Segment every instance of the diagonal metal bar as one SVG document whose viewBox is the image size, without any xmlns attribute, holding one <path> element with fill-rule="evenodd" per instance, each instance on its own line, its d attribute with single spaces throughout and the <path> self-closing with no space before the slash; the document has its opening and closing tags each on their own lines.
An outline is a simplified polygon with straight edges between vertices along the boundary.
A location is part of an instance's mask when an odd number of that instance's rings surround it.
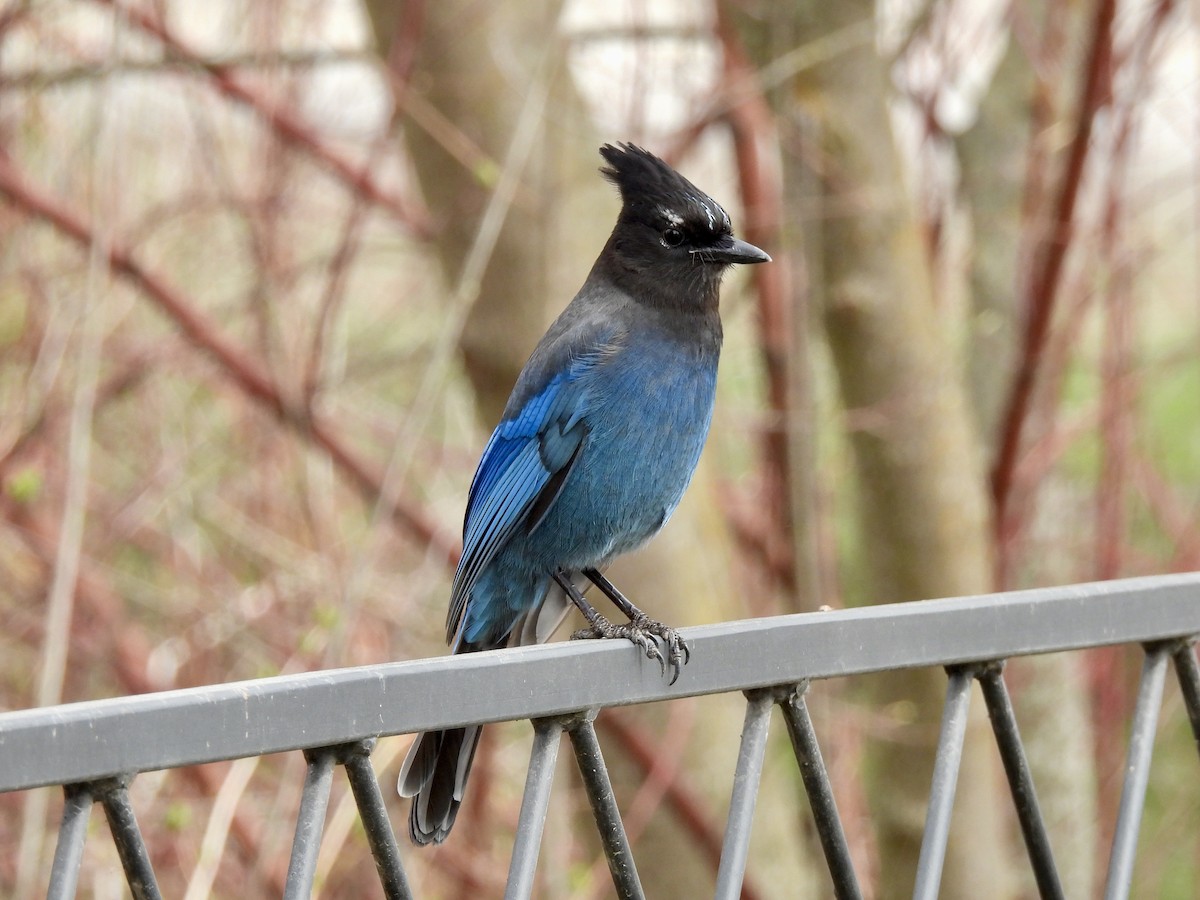
<svg viewBox="0 0 1200 900">
<path fill-rule="evenodd" d="M 1166 643 L 1147 644 L 1132 723 L 1125 778 L 1115 827 L 1104 896 L 1106 900 L 1117 900 L 1128 897 L 1132 881 L 1138 834 L 1141 821 L 1158 717 L 1160 711 L 1170 645 Z"/>
<path fill-rule="evenodd" d="M 969 666 L 948 668 L 949 679 L 934 767 L 929 804 L 919 859 L 913 900 L 937 900 L 944 864 L 945 854 L 968 717 L 973 668 Z"/>
<path fill-rule="evenodd" d="M 1003 661 L 981 667 L 977 674 L 1009 785 L 1040 896 L 1060 900 L 1064 895 L 1027 760 L 1010 698 L 1003 677 Z"/>
<path fill-rule="evenodd" d="M 1198 666 L 1193 640 L 1180 643 L 1172 655 L 1182 694 L 1198 751 L 1200 751 L 1200 670 Z"/>
<path fill-rule="evenodd" d="M 818 834 L 833 884 L 836 900 L 858 900 L 862 896 L 828 775 L 804 697 L 808 684 L 803 682 L 778 699 L 809 800 Z"/>
<path fill-rule="evenodd" d="M 116 847 L 134 900 L 160 900 L 161 896 L 147 850 L 128 796 L 128 779 L 121 778 L 108 781 L 96 792 L 103 806 Z"/>
<path fill-rule="evenodd" d="M 337 752 L 336 748 L 324 747 L 305 752 L 307 767 L 284 892 L 284 900 L 306 900 L 311 894 L 327 810 Z"/>
<path fill-rule="evenodd" d="M 759 786 L 773 700 L 773 691 L 769 688 L 746 692 L 747 706 L 738 760 L 735 771 L 730 807 L 717 877 L 715 896 L 718 900 L 733 900 L 740 897 Z"/>
<path fill-rule="evenodd" d="M 589 714 L 567 729 L 608 862 L 617 896 L 623 900 L 640 900 L 645 896 L 600 747 L 592 721 L 593 714 Z"/>
<path fill-rule="evenodd" d="M 535 734 L 505 893 L 505 900 L 523 900 L 531 895 L 549 800 L 563 725 L 562 718 L 538 719 L 534 722 Z"/>
<path fill-rule="evenodd" d="M 75 896 L 93 798 L 91 786 L 87 784 L 75 784 L 64 786 L 65 801 L 49 881 L 47 900 L 69 900 Z"/>
<path fill-rule="evenodd" d="M 344 749 L 343 761 L 368 842 L 387 900 L 408 900 L 412 897 L 395 836 L 370 758 L 375 743 L 374 739 L 354 743 Z"/>
</svg>

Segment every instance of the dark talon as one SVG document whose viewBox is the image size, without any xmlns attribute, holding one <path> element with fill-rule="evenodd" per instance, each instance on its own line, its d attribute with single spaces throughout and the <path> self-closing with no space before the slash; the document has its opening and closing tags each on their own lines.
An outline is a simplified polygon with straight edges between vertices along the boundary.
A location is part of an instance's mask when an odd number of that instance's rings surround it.
<svg viewBox="0 0 1200 900">
<path fill-rule="evenodd" d="M 687 644 L 675 634 L 672 634 L 670 642 L 670 657 L 674 673 L 673 677 L 670 683 L 672 685 L 677 681 L 682 669 L 682 666 L 687 664 L 690 657 L 690 650 Z"/>
<path fill-rule="evenodd" d="M 661 623 L 643 616 L 623 625 L 615 625 L 598 613 L 589 628 L 580 629 L 571 635 L 571 640 L 621 638 L 629 641 L 644 652 L 647 658 L 659 662 L 661 675 L 665 677 L 669 664 L 672 672 L 671 685 L 675 684 L 684 665 L 690 658 L 690 650 L 685 642 L 670 628 Z M 655 638 L 661 639 L 667 650 L 665 658 Z"/>
<path fill-rule="evenodd" d="M 657 660 L 660 664 L 660 674 L 665 676 L 666 666 L 667 663 L 657 645 L 650 639 L 645 637 L 644 633 L 640 633 L 636 642 L 644 648 L 647 658 L 653 660 Z"/>
<path fill-rule="evenodd" d="M 588 603 L 566 573 L 561 570 L 553 573 L 552 577 L 588 620 L 590 627 L 573 633 L 571 639 L 600 638 L 624 638 L 643 650 L 648 658 L 660 662 L 660 674 L 665 678 L 668 662 L 672 670 L 671 686 L 675 684 L 684 665 L 690 660 L 690 648 L 674 629 L 656 620 L 651 619 L 635 606 L 595 569 L 584 569 L 583 574 L 597 586 L 630 620 L 626 625 L 614 625 Z M 655 638 L 661 640 L 667 651 L 665 659 Z"/>
</svg>

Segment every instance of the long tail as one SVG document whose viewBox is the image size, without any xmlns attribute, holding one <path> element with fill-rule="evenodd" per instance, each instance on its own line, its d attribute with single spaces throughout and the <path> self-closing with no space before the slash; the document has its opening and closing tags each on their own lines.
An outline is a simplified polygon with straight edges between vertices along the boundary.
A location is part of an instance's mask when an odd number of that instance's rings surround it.
<svg viewBox="0 0 1200 900">
<path fill-rule="evenodd" d="M 409 750 L 398 779 L 398 793 L 403 797 L 413 797 L 409 820 L 410 835 L 414 843 L 421 845 L 443 842 L 451 830 L 463 798 L 465 787 L 482 729 L 480 725 L 421 733 Z M 546 592 L 525 614 L 517 619 L 507 636 L 492 646 L 514 646 L 541 643 L 547 640 L 565 617 L 571 605 L 560 588 L 547 586 Z M 454 653 L 471 652 L 492 648 L 485 645 L 457 644 Z"/>
<path fill-rule="evenodd" d="M 481 732 L 481 725 L 420 734 L 410 749 L 399 776 L 398 791 L 402 797 L 415 797 L 410 810 L 409 825 L 410 835 L 414 843 L 422 845 L 444 841 L 453 825 L 461 803 L 466 783 Z"/>
</svg>

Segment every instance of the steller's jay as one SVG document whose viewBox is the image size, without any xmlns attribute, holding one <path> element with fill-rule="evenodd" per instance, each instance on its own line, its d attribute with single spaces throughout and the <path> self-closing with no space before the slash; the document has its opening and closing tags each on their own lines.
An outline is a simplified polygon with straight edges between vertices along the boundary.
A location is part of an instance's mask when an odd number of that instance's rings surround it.
<svg viewBox="0 0 1200 900">
<path fill-rule="evenodd" d="M 722 207 L 654 155 L 631 144 L 602 146 L 603 175 L 618 187 L 623 205 L 614 229 L 580 291 L 540 341 L 519 376 L 503 414 L 484 451 L 468 494 L 462 556 L 455 575 L 447 619 L 447 640 L 456 654 L 545 641 L 561 622 L 572 601 L 591 625 L 574 636 L 626 637 L 677 677 L 689 651 L 674 629 L 650 619 L 600 573 L 618 555 L 638 547 L 659 531 L 677 506 L 693 474 L 710 426 L 722 332 L 718 303 L 720 280 L 730 264 L 769 262 L 767 253 L 732 236 L 730 219 Z M 417 844 L 443 841 L 454 823 L 482 726 L 419 734 L 402 768 L 397 789 L 403 797 L 415 796 L 410 815 L 410 835 Z M 613 625 L 586 602 L 580 589 L 590 581 L 630 619 L 627 625 Z M 662 639 L 668 655 L 665 662 L 654 638 Z"/>
</svg>

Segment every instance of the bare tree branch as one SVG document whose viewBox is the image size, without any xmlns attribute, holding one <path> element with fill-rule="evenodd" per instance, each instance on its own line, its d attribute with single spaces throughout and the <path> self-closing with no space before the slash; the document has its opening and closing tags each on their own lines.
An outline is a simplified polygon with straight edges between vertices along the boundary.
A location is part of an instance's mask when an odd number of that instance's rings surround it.
<svg viewBox="0 0 1200 900">
<path fill-rule="evenodd" d="M 771 266 L 760 266 L 752 275 L 758 302 L 758 341 L 766 382 L 766 399 L 772 416 L 763 436 L 762 506 L 769 513 L 767 558 L 775 562 L 771 569 L 783 574 L 782 586 L 791 592 L 797 586 L 792 537 L 791 478 L 787 430 L 792 412 L 787 382 L 791 330 L 787 258 L 780 256 Z M 744 230 L 751 243 L 777 250 L 781 246 L 783 181 L 777 154 L 778 142 L 774 115 L 757 82 L 755 70 L 747 56 L 725 3 L 717 4 L 716 30 L 723 50 L 724 82 L 731 94 L 725 117 L 732 133 L 740 188 L 746 221 Z"/>
<path fill-rule="evenodd" d="M 352 190 L 392 213 L 414 237 L 427 238 L 435 232 L 426 212 L 414 203 L 380 184 L 372 173 L 370 164 L 357 165 L 331 146 L 316 132 L 301 120 L 288 108 L 275 103 L 244 82 L 230 66 L 205 59 L 171 31 L 161 19 L 142 10 L 128 7 L 114 0 L 95 0 L 100 3 L 111 6 L 133 25 L 157 38 L 171 54 L 192 64 L 197 70 L 205 72 L 219 91 L 231 100 L 246 106 L 258 113 L 279 135 L 285 142 L 306 152 Z"/>
<path fill-rule="evenodd" d="M 242 391 L 299 434 L 324 449 L 367 498 L 374 501 L 383 496 L 383 475 L 349 448 L 334 426 L 288 403 L 263 370 L 199 311 L 195 303 L 161 276 L 143 267 L 120 241 L 115 239 L 106 247 L 108 267 L 129 280 L 180 328 L 190 342 L 216 360 L 224 374 Z M 94 245 L 95 235 L 91 225 L 70 208 L 29 183 L 8 158 L 0 155 L 0 192 L 28 214 L 52 224 L 60 232 L 85 248 Z M 458 544 L 440 531 L 425 511 L 399 498 L 392 498 L 390 509 L 393 520 L 413 538 L 451 566 L 457 563 Z"/>
<path fill-rule="evenodd" d="M 1018 366 L 1002 421 L 998 453 L 991 474 L 994 526 L 999 551 L 997 555 L 998 581 L 1003 584 L 1006 571 L 1005 538 L 1013 527 L 1008 516 L 1008 506 L 1023 433 L 1043 351 L 1049 331 L 1067 252 L 1070 246 L 1076 205 L 1089 152 L 1092 128 L 1097 112 L 1110 103 L 1112 48 L 1112 29 L 1116 5 L 1115 0 L 1101 0 L 1096 11 L 1088 62 L 1080 99 L 1077 126 L 1072 140 L 1047 236 L 1043 241 L 1032 269 L 1026 293 L 1026 323 Z"/>
</svg>

